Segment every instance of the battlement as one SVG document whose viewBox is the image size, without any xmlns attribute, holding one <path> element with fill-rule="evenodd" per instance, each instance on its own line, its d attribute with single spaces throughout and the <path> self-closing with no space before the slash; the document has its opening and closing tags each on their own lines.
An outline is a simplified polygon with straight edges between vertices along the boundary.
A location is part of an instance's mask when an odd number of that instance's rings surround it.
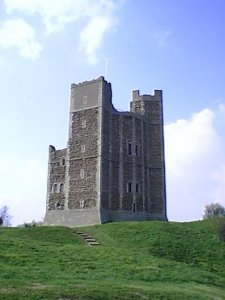
<svg viewBox="0 0 225 300">
<path fill-rule="evenodd" d="M 146 94 L 140 95 L 140 91 L 139 90 L 136 90 L 132 91 L 132 101 L 161 101 L 162 99 L 162 90 L 154 90 L 154 91 L 153 95 L 149 94 Z"/>
<path fill-rule="evenodd" d="M 90 81 L 86 81 L 76 84 L 73 83 L 71 86 L 70 108 L 70 112 L 73 112 L 102 106 L 103 105 L 108 105 L 110 104 L 112 99 L 111 84 L 106 81 L 103 76 L 101 76 L 97 79 L 95 79 Z"/>
<path fill-rule="evenodd" d="M 96 79 L 91 80 L 77 83 L 78 84 L 73 83 L 71 84 L 71 88 L 78 86 L 79 88 L 79 86 L 83 86 L 87 85 L 101 81 L 103 81 L 107 83 L 107 82 L 104 77 L 105 76 L 101 76 Z"/>
</svg>

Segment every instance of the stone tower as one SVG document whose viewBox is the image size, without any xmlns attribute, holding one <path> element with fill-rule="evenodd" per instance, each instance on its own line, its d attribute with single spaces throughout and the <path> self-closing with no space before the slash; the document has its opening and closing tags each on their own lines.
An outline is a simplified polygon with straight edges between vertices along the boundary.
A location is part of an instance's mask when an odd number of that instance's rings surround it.
<svg viewBox="0 0 225 300">
<path fill-rule="evenodd" d="M 69 134 L 67 148 L 57 151 L 53 146 L 49 147 L 48 183 L 47 194 L 47 204 L 44 224 L 49 225 L 82 226 L 102 223 L 112 221 L 139 220 L 167 220 L 166 213 L 165 167 L 163 121 L 162 91 L 156 89 L 153 95 L 140 95 L 138 90 L 133 91 L 130 106 L 130 112 L 119 112 L 112 106 L 112 96 L 111 85 L 101 77 L 95 80 L 71 85 L 71 91 L 69 125 Z"/>
</svg>

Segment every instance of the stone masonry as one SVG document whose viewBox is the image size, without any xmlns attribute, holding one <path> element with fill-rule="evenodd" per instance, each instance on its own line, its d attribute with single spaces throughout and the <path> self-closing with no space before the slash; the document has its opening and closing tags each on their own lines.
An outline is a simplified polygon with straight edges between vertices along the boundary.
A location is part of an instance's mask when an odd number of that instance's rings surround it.
<svg viewBox="0 0 225 300">
<path fill-rule="evenodd" d="M 130 112 L 119 112 L 113 107 L 111 85 L 103 77 L 93 80 L 71 85 L 71 91 L 69 125 L 69 134 L 67 148 L 57 151 L 54 146 L 49 146 L 48 183 L 47 188 L 47 204 L 44 224 L 49 225 L 82 226 L 103 223 L 113 221 L 140 220 L 167 220 L 166 209 L 165 166 L 163 122 L 162 90 L 155 90 L 153 95 L 140 95 L 138 90 L 132 91 L 132 99 L 130 103 Z"/>
</svg>

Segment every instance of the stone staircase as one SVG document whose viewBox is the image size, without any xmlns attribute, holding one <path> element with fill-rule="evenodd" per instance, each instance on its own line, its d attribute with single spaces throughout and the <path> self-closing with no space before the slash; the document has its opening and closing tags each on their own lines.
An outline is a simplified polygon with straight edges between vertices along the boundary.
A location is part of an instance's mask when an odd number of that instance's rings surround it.
<svg viewBox="0 0 225 300">
<path fill-rule="evenodd" d="M 84 239 L 87 245 L 92 246 L 100 245 L 100 244 L 96 239 L 92 238 L 89 234 L 81 232 L 76 232 L 80 237 Z"/>
</svg>

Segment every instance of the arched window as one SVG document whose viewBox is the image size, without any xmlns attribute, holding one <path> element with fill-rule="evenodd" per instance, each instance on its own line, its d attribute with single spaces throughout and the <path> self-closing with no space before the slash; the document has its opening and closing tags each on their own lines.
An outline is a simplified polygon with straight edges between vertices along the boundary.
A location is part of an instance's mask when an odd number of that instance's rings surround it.
<svg viewBox="0 0 225 300">
<path fill-rule="evenodd" d="M 57 193 L 58 191 L 58 187 L 56 183 L 53 185 L 53 193 Z"/>
<path fill-rule="evenodd" d="M 62 193 L 64 192 L 64 187 L 63 183 L 61 183 L 59 188 L 59 192 Z"/>
</svg>

